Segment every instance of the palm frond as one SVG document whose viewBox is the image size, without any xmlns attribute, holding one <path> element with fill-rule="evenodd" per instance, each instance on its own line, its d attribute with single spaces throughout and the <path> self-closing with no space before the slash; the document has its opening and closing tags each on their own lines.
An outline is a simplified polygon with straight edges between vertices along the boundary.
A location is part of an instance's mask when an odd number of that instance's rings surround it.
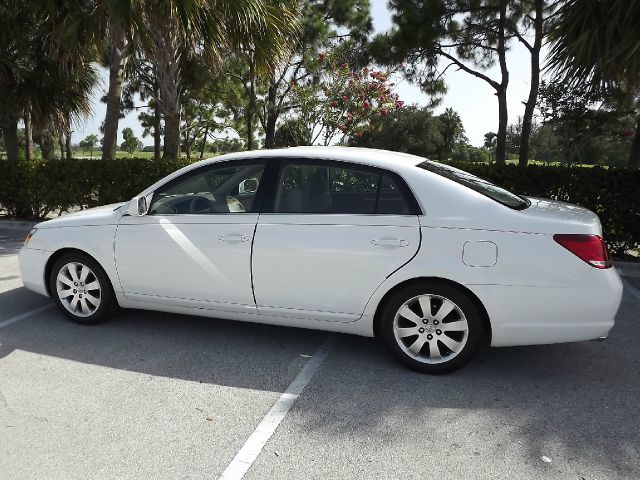
<svg viewBox="0 0 640 480">
<path fill-rule="evenodd" d="M 551 26 L 550 34 L 551 46 L 547 68 L 569 85 L 589 84 L 593 90 L 602 90 L 621 83 L 636 85 L 640 84 L 640 36 L 637 29 L 640 24 L 640 2 L 625 0 L 569 0 L 558 11 Z"/>
</svg>

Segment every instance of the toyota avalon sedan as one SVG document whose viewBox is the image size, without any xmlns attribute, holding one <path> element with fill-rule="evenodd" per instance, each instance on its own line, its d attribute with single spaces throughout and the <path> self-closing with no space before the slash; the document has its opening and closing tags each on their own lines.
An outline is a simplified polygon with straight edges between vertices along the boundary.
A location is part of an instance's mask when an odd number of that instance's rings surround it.
<svg viewBox="0 0 640 480">
<path fill-rule="evenodd" d="M 40 223 L 30 232 L 19 255 L 24 286 L 53 299 L 63 314 L 80 324 L 94 324 L 107 318 L 115 306 L 162 311 L 380 337 L 399 361 L 413 369 L 430 373 L 446 373 L 467 364 L 481 345 L 508 346 L 580 341 L 605 337 L 613 325 L 623 287 L 607 253 L 598 216 L 584 208 L 560 202 L 520 196 L 460 170 L 418 157 L 388 151 L 338 147 L 302 147 L 229 154 L 192 164 L 160 180 L 128 202 L 91 209 Z"/>
</svg>

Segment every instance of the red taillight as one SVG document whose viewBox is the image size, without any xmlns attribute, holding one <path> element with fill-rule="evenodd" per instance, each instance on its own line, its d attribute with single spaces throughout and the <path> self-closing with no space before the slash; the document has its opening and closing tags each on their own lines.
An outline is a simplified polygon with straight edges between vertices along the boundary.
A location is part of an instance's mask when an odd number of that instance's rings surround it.
<svg viewBox="0 0 640 480">
<path fill-rule="evenodd" d="M 602 269 L 610 268 L 613 265 L 603 238 L 597 235 L 577 234 L 556 234 L 552 237 L 556 242 L 590 265 L 597 268 Z"/>
</svg>

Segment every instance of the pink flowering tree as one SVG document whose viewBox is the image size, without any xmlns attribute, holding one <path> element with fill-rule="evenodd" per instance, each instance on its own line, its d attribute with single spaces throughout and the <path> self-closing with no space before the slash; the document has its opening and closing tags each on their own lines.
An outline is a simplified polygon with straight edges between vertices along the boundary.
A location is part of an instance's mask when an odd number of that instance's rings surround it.
<svg viewBox="0 0 640 480">
<path fill-rule="evenodd" d="M 390 73 L 386 71 L 374 70 L 367 68 L 353 69 L 346 63 L 337 63 L 322 53 L 319 57 L 314 75 L 303 83 L 292 83 L 293 103 L 301 121 L 309 131 L 312 144 L 328 145 L 341 142 L 349 136 L 361 136 L 375 125 L 393 110 L 400 108 L 404 105 L 393 91 L 395 84 L 389 81 Z"/>
</svg>

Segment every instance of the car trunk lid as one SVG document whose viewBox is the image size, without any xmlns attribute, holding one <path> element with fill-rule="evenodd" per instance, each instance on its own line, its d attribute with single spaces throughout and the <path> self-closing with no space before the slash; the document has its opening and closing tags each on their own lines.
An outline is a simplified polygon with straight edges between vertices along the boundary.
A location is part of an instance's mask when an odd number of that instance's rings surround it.
<svg viewBox="0 0 640 480">
<path fill-rule="evenodd" d="M 551 234 L 560 233 L 578 233 L 585 234 L 602 235 L 602 229 L 600 221 L 597 215 L 593 212 L 583 207 L 560 201 L 546 199 L 533 197 L 527 197 L 531 204 L 528 208 L 517 212 L 523 216 L 529 226 L 529 230 L 533 233 L 547 233 Z"/>
</svg>

